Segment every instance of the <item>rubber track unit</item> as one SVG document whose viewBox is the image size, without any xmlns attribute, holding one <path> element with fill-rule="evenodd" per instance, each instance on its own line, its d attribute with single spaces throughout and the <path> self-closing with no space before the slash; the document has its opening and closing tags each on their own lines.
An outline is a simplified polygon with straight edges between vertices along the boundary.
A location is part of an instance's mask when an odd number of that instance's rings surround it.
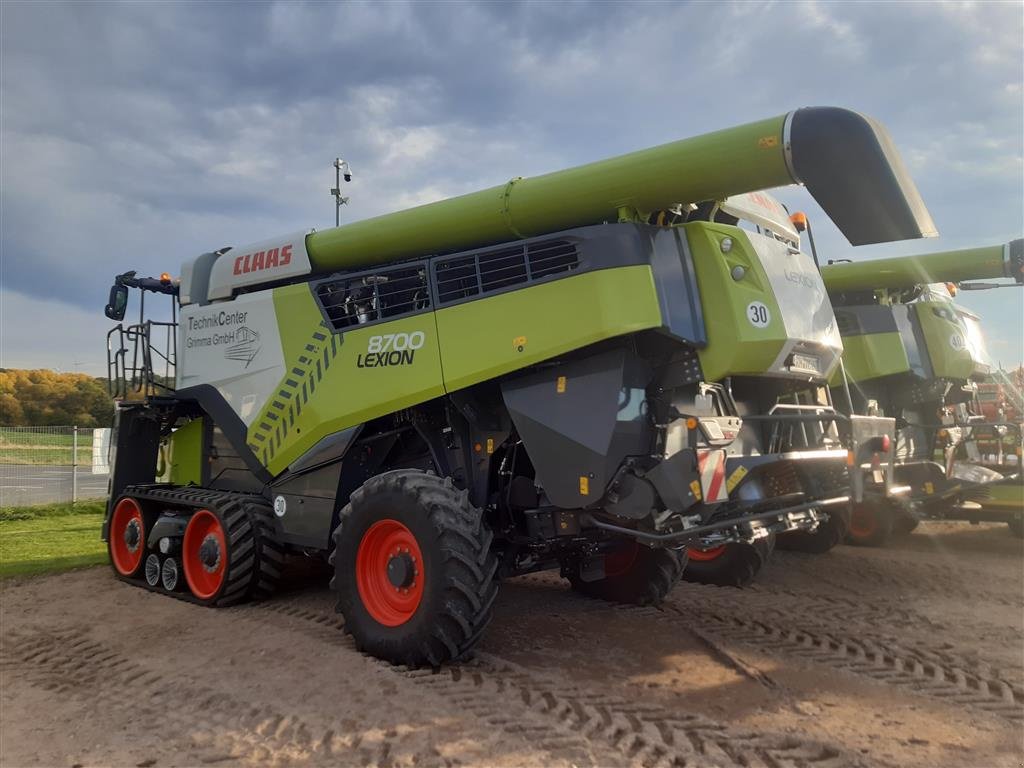
<svg viewBox="0 0 1024 768">
<path fill-rule="evenodd" d="M 389 494 L 415 504 L 417 511 L 427 518 L 439 543 L 440 557 L 432 567 L 429 579 L 444 575 L 435 584 L 444 594 L 427 636 L 392 641 L 369 620 L 359 633 L 350 627 L 346 630 L 354 633 L 363 650 L 374 655 L 396 654 L 401 661 L 422 660 L 434 668 L 447 661 L 461 658 L 475 645 L 490 621 L 499 583 L 495 577 L 499 563 L 491 550 L 493 534 L 484 522 L 482 513 L 470 504 L 468 491 L 457 489 L 450 478 L 441 478 L 430 472 L 403 469 L 386 472 L 371 478 L 352 494 L 348 503 L 341 511 L 338 525 L 333 534 L 335 546 L 328 560 L 333 567 L 346 528 L 361 505 L 366 505 L 375 494 Z M 353 583 L 351 594 L 343 594 L 337 583 L 339 577 L 337 569 L 329 584 L 338 591 L 337 612 L 346 612 L 346 600 L 360 600 Z"/>
<path fill-rule="evenodd" d="M 284 560 L 284 549 L 276 537 L 272 507 L 261 496 L 190 487 L 155 485 L 126 486 L 123 495 L 166 508 L 215 510 L 226 523 L 226 534 L 232 549 L 231 567 L 226 577 L 228 583 L 223 593 L 214 604 L 219 607 L 228 606 L 250 599 L 263 599 L 273 594 L 280 579 Z M 131 579 L 117 576 L 122 580 L 148 590 L 198 604 L 209 604 L 198 599 L 188 591 L 168 592 L 161 587 L 148 585 L 143 577 Z"/>
<path fill-rule="evenodd" d="M 865 765 L 869 762 L 859 755 L 813 739 L 732 728 L 704 716 L 599 690 L 594 690 L 538 673 L 479 650 L 470 662 L 445 666 L 436 671 L 393 664 L 368 657 L 373 663 L 407 681 L 435 692 L 440 698 L 456 703 L 461 709 L 509 735 L 526 738 L 533 747 L 543 749 L 555 760 L 566 760 L 577 765 L 639 765 L 648 768 L 682 768 L 690 766 L 828 768 Z M 343 622 L 319 596 L 310 596 L 304 600 L 272 600 L 246 609 L 263 618 L 270 612 L 307 625 L 310 633 L 328 643 L 336 641 Z M 653 607 L 618 606 L 565 593 L 569 599 L 601 607 L 605 611 L 621 610 L 659 612 Z"/>
</svg>

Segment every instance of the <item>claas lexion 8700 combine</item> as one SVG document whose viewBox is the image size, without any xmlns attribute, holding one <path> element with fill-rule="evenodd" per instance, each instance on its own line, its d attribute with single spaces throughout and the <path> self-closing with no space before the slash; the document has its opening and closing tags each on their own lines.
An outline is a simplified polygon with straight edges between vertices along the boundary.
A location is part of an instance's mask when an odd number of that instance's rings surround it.
<svg viewBox="0 0 1024 768">
<path fill-rule="evenodd" d="M 840 417 L 825 396 L 842 347 L 832 310 L 815 264 L 787 233 L 787 220 L 748 192 L 801 182 L 853 244 L 934 235 L 930 218 L 883 128 L 854 111 L 811 107 L 769 119 L 319 232 L 301 233 L 201 255 L 183 265 L 179 281 L 122 274 L 112 288 L 106 315 L 123 321 L 129 288 L 171 295 L 174 317 L 116 326 L 110 336 L 111 383 L 118 400 L 105 539 L 119 577 L 207 605 L 226 605 L 271 592 L 288 552 L 324 555 L 332 565 L 339 609 L 359 648 L 394 662 L 436 665 L 467 653 L 486 627 L 501 577 L 556 567 L 582 593 L 614 601 L 656 602 L 678 582 L 688 549 L 750 544 L 778 532 L 813 537 L 864 493 L 884 493 L 887 479 L 871 469 L 872 457 L 891 463 L 892 419 Z M 761 225 L 751 232 L 736 223 L 761 205 Z"/>
<path fill-rule="evenodd" d="M 843 339 L 845 368 L 856 412 L 868 412 L 869 404 L 897 421 L 898 433 L 894 482 L 910 488 L 910 493 L 897 499 L 869 498 L 854 505 L 848 539 L 856 544 L 883 545 L 891 535 L 913 529 L 921 518 L 1004 521 L 1016 532 L 1024 525 L 1024 501 L 1018 476 L 1008 478 L 994 470 L 978 467 L 967 469 L 955 461 L 960 441 L 981 436 L 984 429 L 962 418 L 952 424 L 942 421 L 942 413 L 970 402 L 975 397 L 976 382 L 985 378 L 991 370 L 978 317 L 952 301 L 957 289 L 991 289 L 1024 284 L 1024 241 L 1019 239 L 1005 244 L 859 262 L 830 263 L 821 268 Z M 1001 431 L 1019 433 L 1019 426 L 1007 424 Z M 948 456 L 936 455 L 936 445 L 947 450 Z M 995 279 L 997 283 L 966 283 Z"/>
</svg>

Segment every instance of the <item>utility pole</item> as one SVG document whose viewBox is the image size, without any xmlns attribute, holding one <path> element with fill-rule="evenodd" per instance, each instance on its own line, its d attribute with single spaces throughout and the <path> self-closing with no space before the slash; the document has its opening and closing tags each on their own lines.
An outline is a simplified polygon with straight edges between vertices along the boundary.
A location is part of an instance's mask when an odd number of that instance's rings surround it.
<svg viewBox="0 0 1024 768">
<path fill-rule="evenodd" d="M 336 205 L 336 226 L 340 226 L 340 212 L 341 206 L 349 202 L 349 198 L 341 195 L 340 183 L 343 177 L 345 182 L 351 182 L 352 178 L 351 170 L 348 163 L 340 158 L 335 158 L 334 165 L 336 172 L 336 180 L 335 187 L 329 191 L 334 196 Z"/>
</svg>

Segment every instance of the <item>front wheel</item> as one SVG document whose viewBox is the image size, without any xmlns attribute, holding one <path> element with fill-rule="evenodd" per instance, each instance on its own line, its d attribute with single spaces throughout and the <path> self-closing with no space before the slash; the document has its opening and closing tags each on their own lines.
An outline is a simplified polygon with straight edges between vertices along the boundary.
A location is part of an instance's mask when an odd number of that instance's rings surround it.
<svg viewBox="0 0 1024 768">
<path fill-rule="evenodd" d="M 645 605 L 655 605 L 661 602 L 680 580 L 687 562 L 686 551 L 651 548 L 632 541 L 624 542 L 604 556 L 605 577 L 597 580 L 585 581 L 577 574 L 570 574 L 568 578 L 573 589 L 582 594 L 611 602 Z"/>
<path fill-rule="evenodd" d="M 911 509 L 901 507 L 896 515 L 893 525 L 893 534 L 898 536 L 907 535 L 916 530 L 919 525 L 920 521 Z"/>
<path fill-rule="evenodd" d="M 445 661 L 461 658 L 475 645 L 488 623 L 497 591 L 497 559 L 490 548 L 493 536 L 483 520 L 481 511 L 469 504 L 468 493 L 455 488 L 450 478 L 442 479 L 420 470 L 394 470 L 371 478 L 349 498 L 334 534 L 335 550 L 330 559 L 335 571 L 332 585 L 338 596 L 337 607 L 358 649 L 396 664 L 440 666 Z"/>
<path fill-rule="evenodd" d="M 812 554 L 825 554 L 842 542 L 847 533 L 848 527 L 847 515 L 838 511 L 833 506 L 828 513 L 828 518 L 819 522 L 817 528 L 813 531 L 796 531 L 779 534 L 776 543 L 777 548 L 785 550 L 802 552 Z"/>
<path fill-rule="evenodd" d="M 894 505 L 888 503 L 863 501 L 852 505 L 849 529 L 847 533 L 846 541 L 852 545 L 874 547 L 884 547 L 892 537 L 894 530 L 894 525 L 898 512 Z"/>
<path fill-rule="evenodd" d="M 688 548 L 688 563 L 683 573 L 683 579 L 692 582 L 721 586 L 744 587 L 751 583 L 767 561 L 774 546 L 774 534 L 756 540 L 751 543 L 731 543 L 709 548 L 702 548 L 694 546 Z"/>
</svg>

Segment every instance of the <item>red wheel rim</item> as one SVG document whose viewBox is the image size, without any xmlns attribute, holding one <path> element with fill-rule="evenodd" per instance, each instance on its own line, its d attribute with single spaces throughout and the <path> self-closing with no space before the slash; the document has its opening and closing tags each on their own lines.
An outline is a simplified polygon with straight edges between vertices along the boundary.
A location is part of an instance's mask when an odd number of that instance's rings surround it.
<svg viewBox="0 0 1024 768">
<path fill-rule="evenodd" d="M 619 548 L 605 554 L 604 568 L 605 572 L 605 577 L 614 577 L 623 575 L 631 569 L 638 556 L 640 545 L 636 541 L 622 544 Z"/>
<path fill-rule="evenodd" d="M 404 524 L 392 519 L 384 519 L 373 524 L 364 534 L 358 548 L 355 567 L 357 589 L 363 605 L 373 619 L 384 626 L 395 627 L 404 624 L 414 616 L 422 600 L 424 590 L 425 572 L 422 554 L 414 535 Z"/>
<path fill-rule="evenodd" d="M 186 580 L 193 594 L 199 599 L 208 599 L 217 594 L 223 584 L 227 568 L 228 549 L 224 530 L 218 518 L 211 511 L 203 509 L 195 513 L 190 520 L 185 532 L 182 548 L 182 557 Z"/>
<path fill-rule="evenodd" d="M 145 551 L 144 523 L 141 509 L 137 501 L 131 498 L 124 498 L 116 504 L 108 533 L 111 559 L 116 571 L 123 576 L 133 576 L 138 570 L 142 562 Z"/>
<path fill-rule="evenodd" d="M 869 537 L 874 534 L 877 528 L 877 521 L 875 515 L 875 511 L 871 506 L 864 504 L 855 504 L 851 512 L 850 533 L 857 538 L 864 538 Z"/>
<path fill-rule="evenodd" d="M 707 549 L 703 549 L 692 547 L 687 548 L 689 560 L 698 562 L 705 562 L 714 560 L 721 556 L 726 551 L 726 545 L 720 545 Z"/>
</svg>

